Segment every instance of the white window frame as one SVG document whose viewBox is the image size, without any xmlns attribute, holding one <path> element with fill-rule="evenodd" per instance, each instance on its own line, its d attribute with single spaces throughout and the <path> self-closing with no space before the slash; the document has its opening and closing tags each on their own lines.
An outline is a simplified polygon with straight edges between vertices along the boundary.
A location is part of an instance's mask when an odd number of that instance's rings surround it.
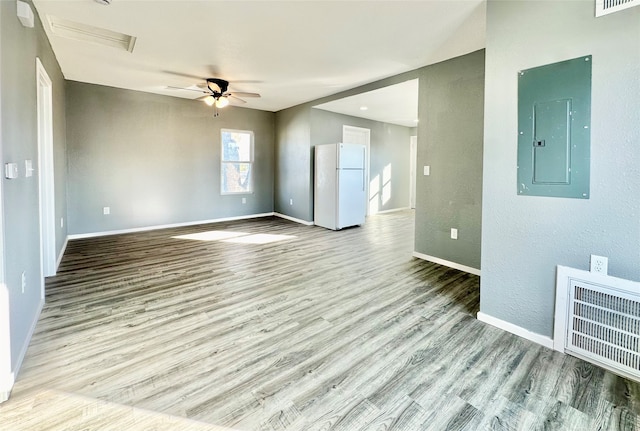
<svg viewBox="0 0 640 431">
<path fill-rule="evenodd" d="M 254 173 L 254 140 L 255 142 L 254 132 L 250 130 L 232 129 L 227 129 L 223 128 L 220 132 L 220 191 L 222 195 L 242 195 L 253 194 L 254 190 L 254 179 L 253 181 Z M 249 160 L 235 160 L 233 161 L 224 159 L 224 149 L 223 134 L 225 133 L 242 133 L 250 135 L 250 155 Z M 248 190 L 236 192 L 224 190 L 224 186 L 223 175 L 225 171 L 224 166 L 226 164 L 238 164 L 237 163 L 250 164 L 250 172 Z"/>
</svg>

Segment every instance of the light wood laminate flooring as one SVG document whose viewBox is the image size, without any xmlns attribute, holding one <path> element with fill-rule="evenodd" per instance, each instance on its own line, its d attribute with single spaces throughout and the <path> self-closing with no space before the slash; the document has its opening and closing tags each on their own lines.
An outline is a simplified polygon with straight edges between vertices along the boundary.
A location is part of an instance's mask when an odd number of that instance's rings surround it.
<svg viewBox="0 0 640 431">
<path fill-rule="evenodd" d="M 444 430 L 639 430 L 639 385 L 577 359 L 550 350 L 475 320 L 479 302 L 479 277 L 413 258 L 413 212 L 404 211 L 369 217 L 365 226 L 336 232 L 272 217 L 70 241 L 57 276 L 47 279 L 46 303 L 10 400 L 0 405 L 0 430 L 183 430 L 302 430 L 389 431 Z"/>
</svg>

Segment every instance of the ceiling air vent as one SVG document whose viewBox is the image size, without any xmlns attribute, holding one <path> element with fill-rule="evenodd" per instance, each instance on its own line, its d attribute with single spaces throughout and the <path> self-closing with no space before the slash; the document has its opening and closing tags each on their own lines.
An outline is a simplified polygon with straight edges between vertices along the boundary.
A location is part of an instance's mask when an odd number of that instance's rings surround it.
<svg viewBox="0 0 640 431">
<path fill-rule="evenodd" d="M 98 44 L 121 49 L 132 52 L 135 46 L 136 38 L 132 36 L 80 23 L 49 15 L 47 17 L 51 31 L 55 35 L 71 39 Z"/>
<path fill-rule="evenodd" d="M 596 17 L 598 17 L 612 13 L 617 12 L 624 9 L 640 5 L 640 0 L 596 0 Z"/>
</svg>

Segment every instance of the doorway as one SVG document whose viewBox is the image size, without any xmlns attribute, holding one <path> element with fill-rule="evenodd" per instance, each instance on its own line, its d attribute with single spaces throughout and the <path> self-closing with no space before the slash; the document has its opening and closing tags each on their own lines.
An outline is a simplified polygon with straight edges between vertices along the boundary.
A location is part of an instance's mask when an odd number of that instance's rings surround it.
<svg viewBox="0 0 640 431">
<path fill-rule="evenodd" d="M 9 294 L 8 289 L 5 283 L 4 264 L 4 230 L 0 228 L 0 402 L 6 401 L 13 386 L 13 379 L 11 354 L 10 331 L 10 323 Z M 3 216 L 3 188 L 2 181 L 0 181 L 0 226 L 4 225 L 1 220 Z M 2 133 L 1 114 L 0 117 L 0 155 L 2 152 Z"/>
<path fill-rule="evenodd" d="M 39 179 L 40 234 L 42 278 L 41 283 L 41 294 L 44 299 L 44 277 L 56 275 L 55 230 L 54 175 L 53 150 L 52 97 L 52 84 L 50 78 L 40 60 L 36 57 L 37 102 L 38 163 Z"/>
<path fill-rule="evenodd" d="M 371 199 L 369 195 L 369 184 L 370 180 L 369 176 L 370 170 L 370 129 L 346 125 L 343 125 L 343 129 L 342 142 L 345 143 L 359 144 L 364 145 L 366 149 L 365 174 L 366 181 L 365 184 L 366 212 L 367 216 L 376 212 L 377 212 L 377 206 L 374 212 L 370 211 Z M 377 193 L 375 197 L 377 200 Z"/>
</svg>

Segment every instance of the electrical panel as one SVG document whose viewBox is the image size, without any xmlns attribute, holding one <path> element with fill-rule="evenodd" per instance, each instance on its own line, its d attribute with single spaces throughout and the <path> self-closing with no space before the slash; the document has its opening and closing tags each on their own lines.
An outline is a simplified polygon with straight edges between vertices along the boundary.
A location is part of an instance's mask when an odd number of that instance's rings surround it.
<svg viewBox="0 0 640 431">
<path fill-rule="evenodd" d="M 590 127 L 591 105 L 591 72 L 592 56 L 587 56 L 521 71 L 518 78 L 518 195 L 544 196 L 589 199 L 590 183 Z"/>
</svg>

